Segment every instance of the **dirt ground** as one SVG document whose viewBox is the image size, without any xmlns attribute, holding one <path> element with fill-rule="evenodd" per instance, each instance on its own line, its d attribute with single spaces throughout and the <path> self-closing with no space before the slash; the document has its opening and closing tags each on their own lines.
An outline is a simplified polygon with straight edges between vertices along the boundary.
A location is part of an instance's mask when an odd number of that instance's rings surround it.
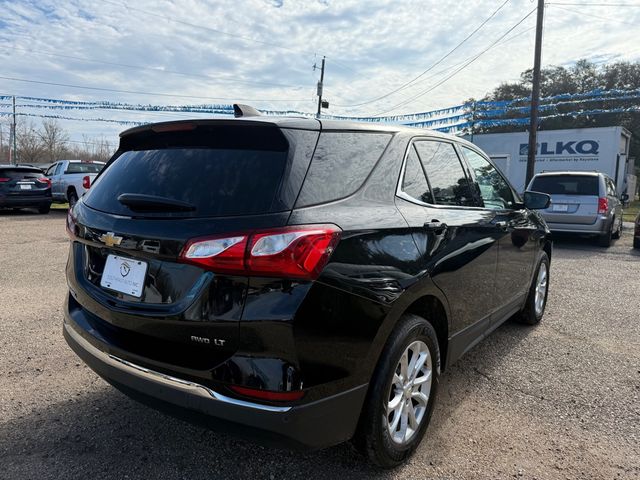
<svg viewBox="0 0 640 480">
<path fill-rule="evenodd" d="M 456 479 L 640 479 L 640 253 L 632 250 L 629 230 L 609 249 L 598 248 L 588 239 L 557 239 L 552 264 L 549 302 L 543 323 L 533 328 L 507 322 L 442 376 L 437 406 L 423 444 L 408 464 L 392 471 L 374 470 L 346 444 L 319 452 L 303 454 L 265 448 L 181 422 L 133 402 L 100 379 L 73 354 L 62 338 L 62 302 L 67 290 L 64 274 L 68 243 L 64 228 L 66 211 L 53 211 L 48 215 L 0 211 L 0 479 L 189 479 L 244 478 L 268 479 L 417 478 Z"/>
</svg>

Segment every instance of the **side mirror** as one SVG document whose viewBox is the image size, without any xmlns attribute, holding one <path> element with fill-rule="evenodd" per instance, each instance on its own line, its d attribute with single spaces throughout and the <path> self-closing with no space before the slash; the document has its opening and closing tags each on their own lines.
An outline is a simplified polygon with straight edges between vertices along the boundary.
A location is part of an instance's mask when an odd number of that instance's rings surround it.
<svg viewBox="0 0 640 480">
<path fill-rule="evenodd" d="M 544 209 L 548 208 L 551 203 L 551 199 L 550 195 L 544 193 L 531 191 L 525 191 L 524 196 L 524 206 L 529 209 Z"/>
</svg>

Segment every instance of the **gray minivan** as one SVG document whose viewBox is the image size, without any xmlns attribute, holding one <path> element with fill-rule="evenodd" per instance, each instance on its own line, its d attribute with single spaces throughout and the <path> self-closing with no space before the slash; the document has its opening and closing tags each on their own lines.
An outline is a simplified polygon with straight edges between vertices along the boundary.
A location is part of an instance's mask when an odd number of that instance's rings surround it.
<svg viewBox="0 0 640 480">
<path fill-rule="evenodd" d="M 622 203 L 617 194 L 614 181 L 605 174 L 597 172 L 559 171 L 557 172 L 544 172 L 536 174 L 529 185 L 528 190 L 546 193 L 552 197 L 552 203 L 548 208 L 540 211 L 552 232 L 556 232 L 597 235 L 599 246 L 609 247 L 612 238 L 619 238 L 622 232 Z"/>
</svg>

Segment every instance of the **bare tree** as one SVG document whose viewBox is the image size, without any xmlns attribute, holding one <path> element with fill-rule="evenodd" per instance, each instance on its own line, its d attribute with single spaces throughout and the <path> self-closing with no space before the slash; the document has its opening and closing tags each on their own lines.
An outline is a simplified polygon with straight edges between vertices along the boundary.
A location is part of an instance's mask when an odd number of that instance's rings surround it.
<svg viewBox="0 0 640 480">
<path fill-rule="evenodd" d="M 69 137 L 67 133 L 55 119 L 45 119 L 42 123 L 42 128 L 38 133 L 46 159 L 50 162 L 54 162 L 62 157 L 67 150 L 67 144 L 69 140 Z"/>
<path fill-rule="evenodd" d="M 17 161 L 21 163 L 37 163 L 41 162 L 43 151 L 39 135 L 34 125 L 31 121 L 22 121 L 17 124 L 16 140 L 17 152 Z"/>
</svg>

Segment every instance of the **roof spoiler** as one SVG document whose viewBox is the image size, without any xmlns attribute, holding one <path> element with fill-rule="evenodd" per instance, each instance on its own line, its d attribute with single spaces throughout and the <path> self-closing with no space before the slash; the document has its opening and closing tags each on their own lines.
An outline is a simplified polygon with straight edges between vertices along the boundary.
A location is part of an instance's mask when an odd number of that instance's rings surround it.
<svg viewBox="0 0 640 480">
<path fill-rule="evenodd" d="M 238 118 L 242 117 L 261 116 L 260 112 L 254 108 L 250 106 L 241 104 L 233 104 L 234 113 L 234 117 Z"/>
</svg>

